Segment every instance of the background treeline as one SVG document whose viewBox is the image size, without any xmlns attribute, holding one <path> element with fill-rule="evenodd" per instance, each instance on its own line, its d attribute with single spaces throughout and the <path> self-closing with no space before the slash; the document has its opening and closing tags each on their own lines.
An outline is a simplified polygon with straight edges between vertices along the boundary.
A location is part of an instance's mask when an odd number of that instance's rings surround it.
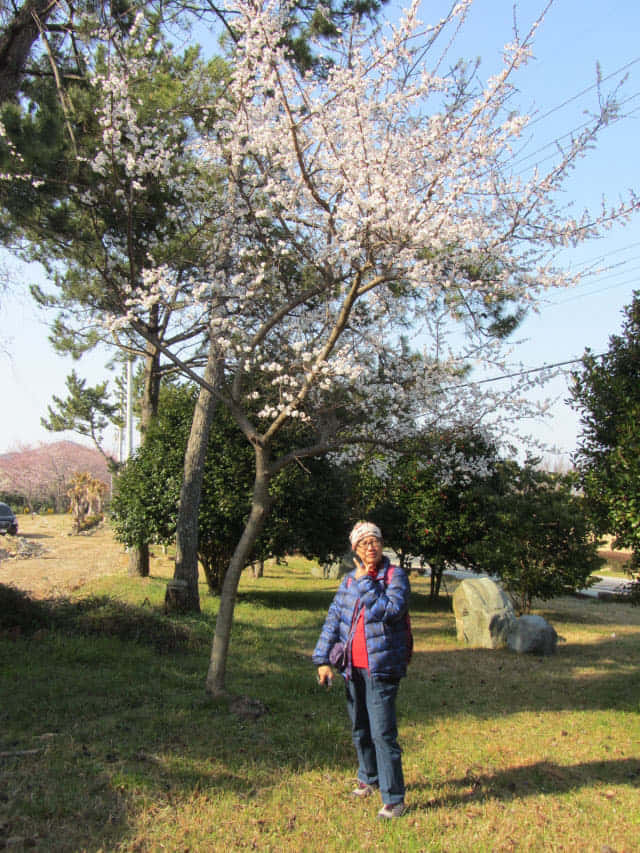
<svg viewBox="0 0 640 853">
<path fill-rule="evenodd" d="M 336 455 L 306 459 L 281 470 L 270 485 L 274 506 L 250 557 L 257 569 L 266 558 L 283 558 L 294 551 L 325 565 L 344 556 L 350 526 L 361 517 L 371 518 L 382 527 L 386 543 L 403 563 L 431 569 L 431 597 L 437 597 L 444 571 L 455 566 L 500 575 L 521 610 L 528 610 L 534 596 L 547 598 L 588 585 L 590 574 L 601 564 L 584 500 L 576 489 L 575 475 L 545 472 L 532 457 L 523 463 L 504 460 L 481 432 L 469 429 L 425 434 L 390 453 L 378 448 L 358 460 Z M 168 385 L 163 388 L 158 415 L 151 422 L 144 443 L 119 474 L 110 510 L 117 537 L 126 544 L 139 542 L 172 544 L 175 539 L 184 457 L 197 396 L 196 387 Z M 204 468 L 202 497 L 198 513 L 198 553 L 211 593 L 218 593 L 251 505 L 253 452 L 224 408 L 218 408 L 213 421 Z M 298 421 L 282 432 L 280 440 L 286 444 L 302 439 L 306 426 Z"/>
</svg>

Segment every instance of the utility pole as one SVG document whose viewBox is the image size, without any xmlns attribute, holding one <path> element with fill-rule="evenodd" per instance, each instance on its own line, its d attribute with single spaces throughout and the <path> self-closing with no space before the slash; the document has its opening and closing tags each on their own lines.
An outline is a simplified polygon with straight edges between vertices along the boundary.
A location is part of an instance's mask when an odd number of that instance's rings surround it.
<svg viewBox="0 0 640 853">
<path fill-rule="evenodd" d="M 132 388 L 132 367 L 133 361 L 130 357 L 126 363 L 126 405 L 125 428 L 125 460 L 131 456 L 133 449 L 133 422 L 132 399 L 133 395 Z"/>
</svg>

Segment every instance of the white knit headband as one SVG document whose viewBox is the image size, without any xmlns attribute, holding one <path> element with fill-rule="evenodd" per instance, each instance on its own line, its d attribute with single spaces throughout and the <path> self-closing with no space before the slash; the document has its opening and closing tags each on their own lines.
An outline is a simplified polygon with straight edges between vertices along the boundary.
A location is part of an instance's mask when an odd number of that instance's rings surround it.
<svg viewBox="0 0 640 853">
<path fill-rule="evenodd" d="M 350 542 L 352 549 L 355 549 L 359 541 L 365 537 L 371 535 L 382 541 L 382 535 L 380 529 L 375 524 L 368 522 L 358 522 L 354 527 L 349 537 Z"/>
</svg>

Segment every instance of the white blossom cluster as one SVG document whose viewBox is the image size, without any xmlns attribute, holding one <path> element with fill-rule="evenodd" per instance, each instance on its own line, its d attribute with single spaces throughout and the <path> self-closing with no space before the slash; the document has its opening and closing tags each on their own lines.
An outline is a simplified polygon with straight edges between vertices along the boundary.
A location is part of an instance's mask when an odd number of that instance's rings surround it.
<svg viewBox="0 0 640 853">
<path fill-rule="evenodd" d="M 15 166 L 13 171 L 4 173 L 0 171 L 0 181 L 11 182 L 16 181 L 25 182 L 36 188 L 42 185 L 42 181 L 36 178 L 27 171 L 22 171 L 24 168 L 24 159 L 7 133 L 5 125 L 0 120 L 0 145 L 4 145 L 7 149 L 10 159 L 14 162 Z"/>
<path fill-rule="evenodd" d="M 90 84 L 100 93 L 102 106 L 97 116 L 102 135 L 102 146 L 95 154 L 90 164 L 94 172 L 105 177 L 113 173 L 115 163 L 123 175 L 122 186 L 117 192 L 123 199 L 127 193 L 137 194 L 145 190 L 147 180 L 152 177 L 171 184 L 174 178 L 176 150 L 168 130 L 166 119 L 159 113 L 156 120 L 158 125 L 152 129 L 148 120 L 143 124 L 141 118 L 140 84 L 148 75 L 148 56 L 135 54 L 130 48 L 131 39 L 135 37 L 135 31 L 126 39 L 112 35 L 109 42 L 115 46 L 101 66 L 93 70 L 89 77 Z M 148 52 L 153 51 L 153 45 L 146 45 Z"/>
<path fill-rule="evenodd" d="M 290 417 L 312 422 L 328 433 L 373 441 L 383 434 L 400 437 L 426 422 L 443 425 L 463 414 L 470 423 L 503 425 L 524 407 L 522 383 L 500 393 L 464 385 L 469 365 L 504 365 L 506 354 L 479 318 L 494 308 L 534 305 L 542 289 L 573 283 L 550 259 L 555 248 L 595 235 L 615 217 L 625 216 L 634 202 L 580 218 L 563 217 L 553 201 L 567 173 L 591 141 L 605 115 L 571 143 L 548 172 L 523 179 L 509 173 L 509 159 L 529 120 L 508 109 L 513 77 L 531 54 L 531 35 L 505 47 L 503 70 L 478 90 L 458 72 L 441 74 L 439 42 L 466 17 L 471 0 L 458 3 L 447 17 L 430 28 L 419 22 L 415 1 L 396 25 L 373 30 L 358 24 L 331 48 L 332 63 L 324 77 L 302 72 L 287 59 L 282 24 L 290 7 L 279 0 L 228 0 L 238 38 L 231 60 L 231 79 L 215 108 L 217 119 L 208 135 L 201 130 L 193 142 L 203 174 L 176 172 L 173 148 L 140 128 L 127 80 L 144 70 L 144 56 L 124 69 L 115 62 L 96 81 L 108 96 L 102 116 L 104 147 L 91 164 L 106 180 L 108 159 L 119 161 L 135 194 L 150 175 L 175 182 L 183 201 L 176 218 L 212 193 L 212 175 L 219 175 L 211 255 L 191 278 L 177 275 L 169 262 L 158 263 L 154 253 L 129 294 L 129 312 L 111 320 L 119 328 L 159 303 L 180 308 L 185 318 L 206 311 L 211 344 L 225 364 L 229 398 L 238 406 L 249 404 L 267 434 Z"/>
<path fill-rule="evenodd" d="M 475 481 L 487 478 L 493 473 L 492 462 L 484 455 L 470 456 L 454 445 L 441 451 L 438 460 L 439 483 L 444 487 L 456 484 L 464 488 Z"/>
<path fill-rule="evenodd" d="M 550 199 L 576 151 L 568 152 L 562 163 L 545 175 L 521 183 L 505 176 L 504 165 L 527 120 L 505 112 L 510 78 L 530 54 L 530 44 L 507 46 L 504 68 L 471 103 L 456 104 L 456 79 L 438 76 L 420 67 L 414 79 L 407 79 L 406 65 L 420 36 L 415 4 L 392 34 L 374 44 L 366 32 L 357 33 L 324 80 L 305 79 L 285 60 L 280 25 L 282 11 L 280 3 L 235 2 L 243 38 L 234 69 L 234 95 L 240 107 L 227 124 L 233 168 L 240 172 L 249 156 L 262 165 L 256 172 L 257 215 L 272 216 L 277 210 L 297 243 L 344 280 L 358 271 L 370 279 L 405 277 L 414 287 L 437 290 L 455 281 L 459 266 L 472 252 L 497 256 L 502 270 L 487 288 L 487 297 L 502 298 L 506 288 L 516 296 L 558 281 L 558 272 L 531 265 L 551 246 L 582 237 L 585 221 L 560 220 Z"/>
</svg>

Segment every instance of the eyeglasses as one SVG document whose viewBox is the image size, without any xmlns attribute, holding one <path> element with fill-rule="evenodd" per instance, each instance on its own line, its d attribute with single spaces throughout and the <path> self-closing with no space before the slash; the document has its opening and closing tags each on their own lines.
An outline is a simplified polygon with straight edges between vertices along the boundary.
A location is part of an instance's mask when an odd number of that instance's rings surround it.
<svg viewBox="0 0 640 853">
<path fill-rule="evenodd" d="M 361 547 L 364 550 L 372 549 L 376 550 L 380 547 L 380 543 L 377 538 L 372 538 L 374 539 L 365 540 L 359 543 L 357 547 Z"/>
</svg>

